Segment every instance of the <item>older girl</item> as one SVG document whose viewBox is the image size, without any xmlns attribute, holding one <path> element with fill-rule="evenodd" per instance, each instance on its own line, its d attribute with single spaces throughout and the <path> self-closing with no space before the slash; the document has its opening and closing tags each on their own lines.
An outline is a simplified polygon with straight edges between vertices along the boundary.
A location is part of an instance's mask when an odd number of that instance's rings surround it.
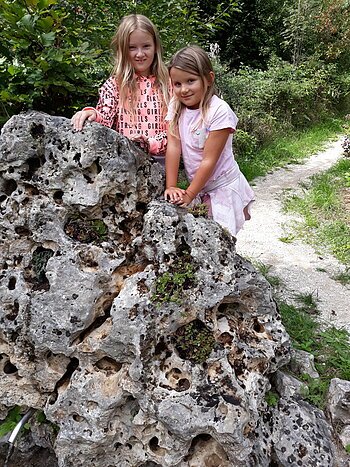
<svg viewBox="0 0 350 467">
<path fill-rule="evenodd" d="M 162 50 L 158 32 L 155 26 L 147 17 L 137 14 L 132 14 L 122 18 L 118 28 L 112 40 L 112 46 L 115 58 L 115 63 L 112 75 L 100 89 L 99 99 L 96 107 L 86 107 L 72 116 L 72 124 L 76 130 L 81 131 L 85 121 L 94 121 L 114 129 L 130 139 L 139 142 L 142 148 L 163 162 L 167 142 L 165 117 L 169 98 L 168 73 L 162 59 Z"/>
</svg>

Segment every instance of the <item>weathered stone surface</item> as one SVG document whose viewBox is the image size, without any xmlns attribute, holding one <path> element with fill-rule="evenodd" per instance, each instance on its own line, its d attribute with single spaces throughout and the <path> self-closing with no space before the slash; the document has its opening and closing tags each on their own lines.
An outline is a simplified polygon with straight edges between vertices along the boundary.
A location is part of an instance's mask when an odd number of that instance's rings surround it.
<svg viewBox="0 0 350 467">
<path fill-rule="evenodd" d="M 0 403 L 5 407 L 17 405 L 44 409 L 47 418 L 60 428 L 53 447 L 60 467 L 160 466 L 165 467 L 233 466 L 262 467 L 270 465 L 273 445 L 281 465 L 287 465 L 283 451 L 286 435 L 280 418 L 275 412 L 275 430 L 264 397 L 270 386 L 268 377 L 289 361 L 289 339 L 282 325 L 267 282 L 247 261 L 235 253 L 235 240 L 217 224 L 161 201 L 163 177 L 160 167 L 118 134 L 96 124 L 89 125 L 82 133 L 74 133 L 68 120 L 33 112 L 12 118 L 3 129 L 0 144 L 0 233 L 1 237 L 0 320 Z M 324 437 L 330 434 L 315 415 L 309 415 Z M 287 415 L 287 403 L 281 403 L 280 413 Z M 292 402 L 291 413 L 298 413 Z M 293 444 L 289 456 L 298 448 Z"/>
<path fill-rule="evenodd" d="M 330 384 L 328 393 L 326 410 L 335 428 L 344 447 L 348 446 L 350 443 L 350 381 L 342 380 L 338 378 L 333 378 Z"/>
<path fill-rule="evenodd" d="M 279 466 L 289 466 L 293 467 L 304 466 L 327 467 L 334 467 L 338 466 L 336 452 L 336 447 L 332 439 L 333 436 L 331 427 L 327 421 L 322 411 L 301 400 L 289 399 L 280 399 L 278 406 L 273 412 L 273 458 Z"/>
<path fill-rule="evenodd" d="M 308 393 L 308 386 L 304 383 L 296 378 L 282 371 L 278 370 L 272 377 L 273 384 L 276 389 L 282 398 L 286 398 L 299 395 L 305 397 Z"/>
<path fill-rule="evenodd" d="M 319 374 L 316 370 L 314 363 L 314 356 L 308 352 L 302 350 L 296 349 L 291 349 L 291 359 L 288 365 L 292 372 L 300 375 L 305 374 L 309 375 L 312 378 L 319 378 Z"/>
</svg>

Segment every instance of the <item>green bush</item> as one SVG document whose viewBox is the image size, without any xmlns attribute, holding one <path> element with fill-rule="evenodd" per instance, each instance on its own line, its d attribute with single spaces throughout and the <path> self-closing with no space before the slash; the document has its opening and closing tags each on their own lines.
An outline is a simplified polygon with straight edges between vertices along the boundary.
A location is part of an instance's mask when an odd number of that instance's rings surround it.
<svg viewBox="0 0 350 467">
<path fill-rule="evenodd" d="M 242 68 L 236 73 L 230 73 L 226 67 L 219 63 L 215 63 L 215 68 L 218 86 L 223 97 L 231 106 L 239 117 L 239 128 L 257 141 L 258 146 L 262 146 L 277 136 L 284 135 L 290 130 L 301 129 L 320 121 L 341 105 L 347 107 L 345 103 L 349 95 L 349 78 L 345 75 L 338 75 L 335 64 L 325 64 L 319 61 L 310 60 L 296 66 L 275 57 L 270 62 L 268 69 L 263 71 L 249 68 Z M 246 149 L 251 152 L 251 146 Z"/>
<path fill-rule="evenodd" d="M 3 0 L 0 15 L 0 24 L 2 31 L 2 37 L 0 49 L 0 95 L 2 104 L 0 112 L 0 118 L 3 122 L 12 115 L 29 108 L 33 108 L 55 114 L 71 115 L 73 110 L 90 100 L 96 100 L 96 87 L 106 75 L 108 64 L 108 47 L 102 38 L 96 43 L 96 34 L 100 31 L 98 25 L 91 27 L 89 17 L 85 11 L 67 3 L 54 0 L 35 0 L 17 1 Z"/>
</svg>

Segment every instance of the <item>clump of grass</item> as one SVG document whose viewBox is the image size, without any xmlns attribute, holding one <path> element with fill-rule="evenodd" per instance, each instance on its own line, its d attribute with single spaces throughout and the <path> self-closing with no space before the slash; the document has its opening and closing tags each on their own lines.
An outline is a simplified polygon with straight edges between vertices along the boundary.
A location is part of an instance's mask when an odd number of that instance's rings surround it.
<svg viewBox="0 0 350 467">
<path fill-rule="evenodd" d="M 182 304 L 183 295 L 183 291 L 191 286 L 195 284 L 195 276 L 193 264 L 189 262 L 191 257 L 187 256 L 179 259 L 172 265 L 170 269 L 159 276 L 156 281 L 155 287 L 155 291 L 150 299 L 159 305 L 165 302 L 172 302 L 178 304 Z"/>
<path fill-rule="evenodd" d="M 64 230 L 69 237 L 79 241 L 83 243 L 93 243 L 91 242 L 99 243 L 103 241 L 107 238 L 108 229 L 105 223 L 100 219 L 88 219 L 81 216 L 76 216 L 69 219 L 65 225 Z"/>
<path fill-rule="evenodd" d="M 293 232 L 294 235 L 305 239 L 319 249 L 330 251 L 337 259 L 345 264 L 350 264 L 350 211 L 349 200 L 344 190 L 350 189 L 350 159 L 344 159 L 329 170 L 311 178 L 311 183 L 308 189 L 305 189 L 302 196 L 292 196 L 286 199 L 284 203 L 285 210 L 296 212 L 302 215 L 303 220 Z"/>
<path fill-rule="evenodd" d="M 346 285 L 350 283 L 350 268 L 349 266 L 346 270 L 339 273 L 334 276 L 333 279 L 340 282 L 342 285 Z"/>
<path fill-rule="evenodd" d="M 186 359 L 199 364 L 205 362 L 209 356 L 215 344 L 215 339 L 210 330 L 200 321 L 200 320 L 196 320 L 178 329 L 174 338 L 176 348 L 182 358 Z"/>
<path fill-rule="evenodd" d="M 263 263 L 255 260 L 254 265 L 270 284 L 273 287 L 279 287 L 282 283 L 281 279 L 278 276 L 272 275 L 269 273 L 272 267 L 271 265 L 266 265 Z"/>
<path fill-rule="evenodd" d="M 269 407 L 273 407 L 277 406 L 279 400 L 279 396 L 278 393 L 275 392 L 270 390 L 271 391 L 267 391 L 265 395 L 265 400 L 267 404 Z"/>
<path fill-rule="evenodd" d="M 296 301 L 300 303 L 301 305 L 300 310 L 306 312 L 310 314 L 317 314 L 318 312 L 317 307 L 318 297 L 317 290 L 315 294 L 315 292 L 307 293 L 301 293 L 296 295 L 295 297 Z"/>
<path fill-rule="evenodd" d="M 299 378 L 304 379 L 309 389 L 309 394 L 305 397 L 311 403 L 321 408 L 324 408 L 326 396 L 331 379 L 336 378 L 350 380 L 350 348 L 349 343 L 350 337 L 348 332 L 344 329 L 338 329 L 334 327 L 330 327 L 323 329 L 320 322 L 306 311 L 282 302 L 279 305 L 283 323 L 292 340 L 293 345 L 296 349 L 300 349 L 313 354 L 315 361 L 315 366 L 320 376 L 317 380 L 304 375 L 297 375 Z"/>
<path fill-rule="evenodd" d="M 299 131 L 291 132 L 285 136 L 280 136 L 260 150 L 256 151 L 249 157 L 239 157 L 238 162 L 243 173 L 249 181 L 256 177 L 265 175 L 274 168 L 278 168 L 290 163 L 298 163 L 303 159 L 321 150 L 327 141 L 338 138 L 343 131 L 343 119 L 331 118 L 303 131 Z"/>
</svg>

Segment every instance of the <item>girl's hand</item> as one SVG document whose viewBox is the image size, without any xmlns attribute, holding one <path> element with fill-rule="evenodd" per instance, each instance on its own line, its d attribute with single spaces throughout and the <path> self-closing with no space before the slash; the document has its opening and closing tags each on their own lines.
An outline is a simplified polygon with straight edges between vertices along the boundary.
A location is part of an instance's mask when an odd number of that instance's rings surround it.
<svg viewBox="0 0 350 467">
<path fill-rule="evenodd" d="M 92 109 L 88 109 L 90 110 L 85 110 L 79 111 L 75 114 L 73 116 L 71 119 L 71 122 L 73 126 L 76 131 L 81 131 L 83 127 L 86 120 L 90 122 L 92 122 L 96 120 L 96 111 Z"/>
<path fill-rule="evenodd" d="M 164 195 L 165 199 L 172 204 L 179 204 L 181 205 L 183 203 L 185 194 L 186 194 L 185 190 L 182 189 L 177 187 L 170 187 L 165 190 Z"/>
</svg>

